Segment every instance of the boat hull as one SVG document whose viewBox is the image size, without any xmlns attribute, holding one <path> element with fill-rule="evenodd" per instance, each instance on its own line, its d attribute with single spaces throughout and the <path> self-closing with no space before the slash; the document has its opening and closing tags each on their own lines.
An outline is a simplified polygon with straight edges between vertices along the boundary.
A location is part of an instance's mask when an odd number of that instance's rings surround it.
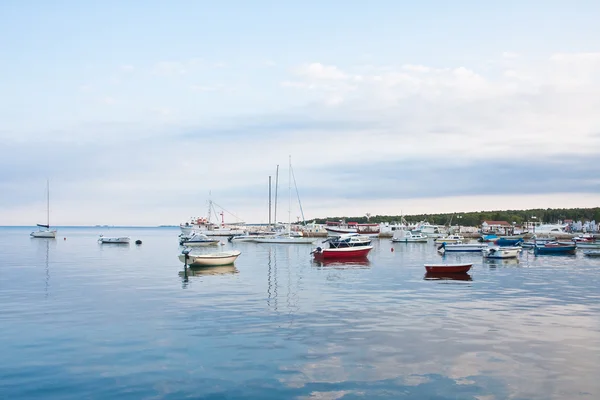
<svg viewBox="0 0 600 400">
<path fill-rule="evenodd" d="M 56 235 L 57 231 L 53 230 L 55 231 L 40 231 L 32 232 L 30 235 L 31 237 L 36 238 L 56 238 Z"/>
<path fill-rule="evenodd" d="M 538 246 L 534 247 L 534 254 L 537 255 L 574 255 L 576 251 L 576 245 L 568 246 L 559 245 L 557 246 Z"/>
<path fill-rule="evenodd" d="M 211 254 L 193 255 L 189 254 L 188 257 L 187 262 L 188 266 L 195 267 L 205 267 L 229 265 L 234 263 L 241 253 L 240 251 L 230 251 L 232 252 L 215 253 Z M 181 262 L 185 263 L 186 261 L 185 259 L 186 255 L 181 253 L 178 257 Z"/>
<path fill-rule="evenodd" d="M 485 249 L 488 248 L 488 244 L 447 244 L 440 249 L 440 251 L 449 252 L 480 252 Z"/>
<path fill-rule="evenodd" d="M 473 264 L 472 263 L 468 264 L 425 264 L 426 273 L 443 274 L 447 274 L 464 273 L 468 272 L 471 268 Z"/>
<path fill-rule="evenodd" d="M 218 240 L 212 240 L 208 241 L 185 241 L 181 242 L 181 245 L 185 247 L 200 247 L 215 246 L 219 244 L 221 242 Z"/>
<path fill-rule="evenodd" d="M 328 234 L 335 236 L 342 234 L 357 233 L 357 229 L 355 228 L 341 228 L 337 227 L 335 228 L 329 227 L 325 227 L 325 231 L 326 230 Z"/>
<path fill-rule="evenodd" d="M 425 238 L 407 238 L 405 239 L 392 239 L 391 241 L 395 243 L 427 243 L 429 239 Z"/>
<path fill-rule="evenodd" d="M 518 244 L 523 242 L 522 238 L 511 239 L 505 238 L 499 238 L 493 243 L 499 246 L 515 246 Z"/>
<path fill-rule="evenodd" d="M 99 243 L 104 244 L 129 244 L 130 242 L 130 238 L 128 237 L 101 237 L 98 241 Z"/>
<path fill-rule="evenodd" d="M 587 250 L 583 252 L 584 255 L 590 257 L 600 257 L 600 250 Z"/>
<path fill-rule="evenodd" d="M 371 250 L 372 250 L 373 246 L 362 246 L 360 247 L 332 248 L 328 249 L 323 249 L 317 248 L 313 253 L 315 259 L 320 259 L 337 260 L 358 258 L 362 258 L 366 257 Z"/>
</svg>

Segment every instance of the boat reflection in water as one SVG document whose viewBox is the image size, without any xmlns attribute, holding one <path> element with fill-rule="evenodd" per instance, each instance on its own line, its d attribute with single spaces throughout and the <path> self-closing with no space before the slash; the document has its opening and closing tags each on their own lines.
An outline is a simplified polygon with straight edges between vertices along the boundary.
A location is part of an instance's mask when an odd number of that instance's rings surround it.
<svg viewBox="0 0 600 400">
<path fill-rule="evenodd" d="M 424 276 L 424 280 L 444 280 L 467 281 L 472 281 L 471 275 L 467 273 L 460 273 L 438 272 L 427 272 Z"/>
<path fill-rule="evenodd" d="M 517 258 L 500 259 L 496 259 L 484 258 L 484 263 L 492 268 L 504 266 L 506 267 L 510 267 L 519 266 L 519 259 Z"/>
<path fill-rule="evenodd" d="M 189 267 L 183 271 L 179 271 L 179 276 L 184 278 L 187 276 L 196 276 L 219 275 L 226 275 L 235 274 L 239 272 L 234 265 L 224 265 L 226 266 L 203 267 Z"/>
<path fill-rule="evenodd" d="M 366 269 L 370 268 L 370 261 L 366 258 L 361 258 L 357 259 L 347 260 L 340 261 L 342 260 L 313 259 L 312 261 L 313 265 L 319 268 L 324 267 L 336 269 Z"/>
</svg>

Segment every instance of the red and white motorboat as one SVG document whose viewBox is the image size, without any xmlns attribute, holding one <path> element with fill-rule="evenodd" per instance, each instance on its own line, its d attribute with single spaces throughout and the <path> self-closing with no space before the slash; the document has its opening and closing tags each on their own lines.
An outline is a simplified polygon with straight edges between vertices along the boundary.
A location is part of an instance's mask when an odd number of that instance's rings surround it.
<svg viewBox="0 0 600 400">
<path fill-rule="evenodd" d="M 471 268 L 473 264 L 471 263 L 457 263 L 455 264 L 425 264 L 425 268 L 428 273 L 464 273 L 468 272 Z"/>
<path fill-rule="evenodd" d="M 314 255 L 315 259 L 330 259 L 328 260 L 337 259 L 348 259 L 365 258 L 368 254 L 373 248 L 373 246 L 359 246 L 339 248 L 331 248 L 325 249 L 318 247 L 310 253 Z"/>
</svg>

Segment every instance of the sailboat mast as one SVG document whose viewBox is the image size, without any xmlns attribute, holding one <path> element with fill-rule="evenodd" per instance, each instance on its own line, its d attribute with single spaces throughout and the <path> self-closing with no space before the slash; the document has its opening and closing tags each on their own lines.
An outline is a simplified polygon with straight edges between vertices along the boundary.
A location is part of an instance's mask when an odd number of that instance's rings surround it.
<svg viewBox="0 0 600 400">
<path fill-rule="evenodd" d="M 291 155 L 289 156 L 288 179 L 288 234 L 290 233 L 291 229 Z"/>
<path fill-rule="evenodd" d="M 274 209 L 274 221 L 276 227 L 277 225 L 277 213 L 278 193 L 278 175 L 279 165 L 277 165 L 276 172 L 275 193 L 275 197 L 274 202 L 275 200 Z"/>
<path fill-rule="evenodd" d="M 47 224 L 49 230 L 49 179 L 47 179 Z"/>
<path fill-rule="evenodd" d="M 268 221 L 269 229 L 271 226 L 271 176 L 269 176 L 269 216 Z"/>
</svg>

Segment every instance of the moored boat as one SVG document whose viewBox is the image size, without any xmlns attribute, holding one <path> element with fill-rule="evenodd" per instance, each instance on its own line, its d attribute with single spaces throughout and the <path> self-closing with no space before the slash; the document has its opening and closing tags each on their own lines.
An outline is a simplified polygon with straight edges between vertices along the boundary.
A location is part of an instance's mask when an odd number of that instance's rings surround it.
<svg viewBox="0 0 600 400">
<path fill-rule="evenodd" d="M 480 252 L 489 246 L 487 244 L 477 243 L 457 243 L 451 244 L 443 243 L 438 247 L 438 251 L 443 253 L 444 252 Z"/>
<path fill-rule="evenodd" d="M 485 242 L 492 242 L 498 239 L 499 237 L 495 234 L 485 234 L 481 236 L 480 241 Z"/>
<path fill-rule="evenodd" d="M 324 243 L 328 243 L 330 248 L 356 247 L 359 246 L 367 246 L 371 244 L 371 240 L 369 237 L 361 235 L 357 233 L 349 233 L 351 234 L 346 234 L 329 238 L 322 242 Z"/>
<path fill-rule="evenodd" d="M 393 235 L 391 241 L 399 243 L 425 243 L 428 241 L 428 237 L 421 233 L 414 233 L 410 231 L 404 230 L 396 230 Z"/>
<path fill-rule="evenodd" d="M 373 248 L 373 246 L 362 246 L 324 249 L 320 247 L 318 247 L 311 252 L 315 259 L 343 259 L 362 258 L 366 257 Z"/>
<path fill-rule="evenodd" d="M 471 268 L 473 264 L 471 263 L 455 263 L 453 264 L 424 264 L 425 268 L 428 273 L 464 273 L 468 272 Z"/>
<path fill-rule="evenodd" d="M 190 237 L 182 237 L 180 241 L 180 245 L 188 247 L 193 247 L 208 246 L 220 244 L 220 240 L 216 239 L 209 238 L 209 237 L 203 234 L 193 232 Z"/>
<path fill-rule="evenodd" d="M 571 255 L 575 254 L 576 248 L 575 244 L 571 245 L 560 244 L 555 242 L 551 242 L 544 245 L 536 245 L 534 248 L 534 255 Z"/>
<path fill-rule="evenodd" d="M 47 182 L 47 219 L 46 224 L 37 224 L 38 231 L 34 231 L 30 233 L 30 236 L 34 238 L 56 238 L 57 231 L 54 229 L 50 229 L 49 212 L 49 179 Z"/>
<path fill-rule="evenodd" d="M 498 246 L 515 246 L 523 242 L 523 238 L 507 238 L 501 237 L 494 241 L 494 243 Z"/>
<path fill-rule="evenodd" d="M 517 246 L 515 247 L 492 247 L 486 248 L 482 250 L 483 257 L 487 258 L 498 259 L 515 258 L 519 255 L 523 248 Z"/>
<path fill-rule="evenodd" d="M 464 239 L 464 237 L 460 235 L 450 235 L 443 237 L 439 237 L 435 239 L 435 243 L 437 244 L 446 243 L 461 243 Z"/>
<path fill-rule="evenodd" d="M 213 266 L 229 265 L 234 263 L 235 261 L 241 253 L 241 251 L 237 250 L 214 253 L 198 254 L 190 254 L 188 249 L 185 249 L 178 257 L 180 261 L 192 267 Z"/>
<path fill-rule="evenodd" d="M 586 250 L 582 252 L 585 256 L 592 257 L 600 257 L 600 250 Z"/>
<path fill-rule="evenodd" d="M 121 237 L 105 237 L 101 234 L 97 242 L 104 244 L 129 244 L 130 242 L 130 237 L 125 237 L 127 236 Z"/>
</svg>

